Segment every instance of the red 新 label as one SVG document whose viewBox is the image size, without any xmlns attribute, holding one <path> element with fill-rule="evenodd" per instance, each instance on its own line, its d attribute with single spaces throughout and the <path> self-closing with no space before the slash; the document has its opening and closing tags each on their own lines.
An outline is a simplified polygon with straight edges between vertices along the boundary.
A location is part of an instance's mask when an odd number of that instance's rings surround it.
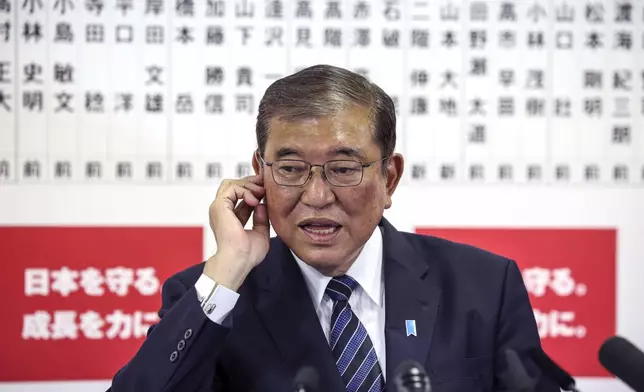
<svg viewBox="0 0 644 392">
<path fill-rule="evenodd" d="M 554 229 L 494 228 L 440 228 L 418 227 L 416 233 L 435 236 L 475 246 L 515 260 L 522 272 L 523 278 L 529 293 L 544 350 L 565 369 L 576 377 L 610 377 L 609 373 L 598 362 L 598 351 L 604 340 L 616 333 L 616 229 Z"/>
<path fill-rule="evenodd" d="M 0 381 L 27 381 L 111 379 L 116 371 L 130 359 L 143 342 L 149 325 L 159 320 L 157 313 L 161 304 L 161 286 L 168 277 L 185 268 L 202 261 L 202 227 L 183 228 L 161 227 L 0 227 L 0 254 L 3 283 L 0 287 L 0 296 L 5 299 L 0 333 L 3 337 L 0 370 Z"/>
</svg>

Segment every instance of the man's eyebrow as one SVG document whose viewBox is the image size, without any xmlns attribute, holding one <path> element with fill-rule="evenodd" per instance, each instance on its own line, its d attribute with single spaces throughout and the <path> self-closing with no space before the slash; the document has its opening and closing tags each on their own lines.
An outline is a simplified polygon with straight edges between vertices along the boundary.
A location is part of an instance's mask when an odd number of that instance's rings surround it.
<svg viewBox="0 0 644 392">
<path fill-rule="evenodd" d="M 345 147 L 341 147 L 334 149 L 333 152 L 336 155 L 344 155 L 362 160 L 365 160 L 366 158 L 365 154 L 359 149 L 355 148 Z"/>
<path fill-rule="evenodd" d="M 286 156 L 292 155 L 296 155 L 301 156 L 300 152 L 297 150 L 293 148 L 287 147 L 282 147 L 276 151 L 276 159 L 279 159 Z"/>
<path fill-rule="evenodd" d="M 343 155 L 361 160 L 365 160 L 366 156 L 360 149 L 348 147 L 339 147 L 330 151 L 330 154 L 335 156 L 339 155 Z M 275 155 L 275 159 L 278 159 L 286 157 L 296 155 L 294 156 L 302 157 L 301 151 L 291 147 L 282 147 L 277 150 Z"/>
</svg>

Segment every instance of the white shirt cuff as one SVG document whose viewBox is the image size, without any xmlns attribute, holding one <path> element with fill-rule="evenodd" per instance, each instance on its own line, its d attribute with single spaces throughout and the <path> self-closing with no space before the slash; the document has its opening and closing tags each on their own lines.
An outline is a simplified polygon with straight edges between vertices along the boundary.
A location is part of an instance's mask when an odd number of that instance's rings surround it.
<svg viewBox="0 0 644 392">
<path fill-rule="evenodd" d="M 223 286 L 218 284 L 208 276 L 202 274 L 196 283 L 195 287 L 200 304 L 206 315 L 209 319 L 220 325 L 234 307 L 239 297 L 238 293 Z"/>
</svg>

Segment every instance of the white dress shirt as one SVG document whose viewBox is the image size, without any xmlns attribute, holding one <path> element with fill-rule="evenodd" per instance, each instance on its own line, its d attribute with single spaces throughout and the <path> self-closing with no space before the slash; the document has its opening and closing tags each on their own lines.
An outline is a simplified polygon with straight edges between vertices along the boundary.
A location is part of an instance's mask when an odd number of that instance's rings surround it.
<svg viewBox="0 0 644 392">
<path fill-rule="evenodd" d="M 346 274 L 358 282 L 359 286 L 354 290 L 349 300 L 349 304 L 352 310 L 364 326 L 373 344 L 384 376 L 386 372 L 385 338 L 384 334 L 385 320 L 384 281 L 382 277 L 383 254 L 382 247 L 382 234 L 380 229 L 376 228 L 372 235 L 363 248 L 361 252 Z M 328 342 L 330 334 L 333 302 L 325 293 L 326 288 L 331 278 L 323 275 L 314 268 L 305 263 L 293 253 L 295 259 L 302 270 L 306 283 L 323 330 Z"/>
<path fill-rule="evenodd" d="M 356 280 L 359 285 L 352 294 L 349 301 L 352 310 L 364 326 L 374 346 L 384 377 L 386 372 L 386 359 L 384 330 L 385 326 L 384 279 L 382 279 L 383 253 L 381 229 L 377 228 L 365 245 L 359 255 L 346 274 Z M 215 283 L 211 278 L 202 274 L 195 286 L 198 298 L 208 318 L 214 322 L 221 324 L 225 318 L 234 307 L 239 297 L 238 293 Z M 304 262 L 291 251 L 302 272 L 327 341 L 329 340 L 333 302 L 325 293 L 326 287 L 331 278 L 323 275 L 315 269 Z"/>
</svg>

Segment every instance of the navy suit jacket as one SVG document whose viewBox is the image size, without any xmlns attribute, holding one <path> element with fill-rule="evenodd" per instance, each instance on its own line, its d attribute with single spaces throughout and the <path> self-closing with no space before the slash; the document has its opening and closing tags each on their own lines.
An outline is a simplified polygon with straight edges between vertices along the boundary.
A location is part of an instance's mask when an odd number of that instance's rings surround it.
<svg viewBox="0 0 644 392">
<path fill-rule="evenodd" d="M 320 392 L 344 391 L 343 385 L 299 267 L 285 244 L 278 238 L 272 238 L 268 255 L 249 275 L 239 290 L 240 298 L 222 326 L 210 321 L 199 305 L 194 286 L 203 269 L 203 263 L 179 272 L 164 283 L 162 290 L 161 320 L 149 330 L 147 338 L 134 356 L 114 377 L 110 392 L 132 392 L 291 391 L 294 375 L 304 365 L 314 366 L 320 374 Z M 504 348 L 524 349 L 540 345 L 535 319 L 519 269 L 513 261 L 473 247 L 433 237 L 397 231 L 384 217 L 379 225 L 383 230 L 383 245 L 386 316 L 385 336 L 387 392 L 395 392 L 394 376 L 396 367 L 404 360 L 414 359 L 424 366 L 431 380 L 434 392 L 474 392 L 510 390 L 505 380 Z M 541 377 L 537 391 L 552 392 L 560 390 Z M 405 320 L 415 320 L 417 335 L 407 336 Z"/>
</svg>

